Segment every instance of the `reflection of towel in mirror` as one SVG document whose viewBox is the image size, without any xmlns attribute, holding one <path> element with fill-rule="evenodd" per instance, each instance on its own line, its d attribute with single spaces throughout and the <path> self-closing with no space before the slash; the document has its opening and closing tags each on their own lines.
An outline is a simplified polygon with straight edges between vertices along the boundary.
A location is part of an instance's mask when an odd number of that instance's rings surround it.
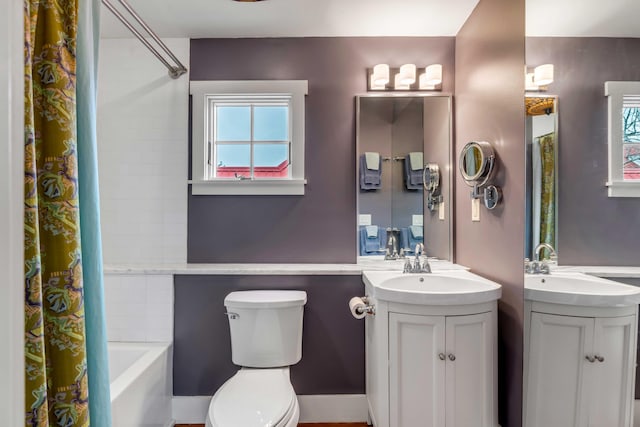
<svg viewBox="0 0 640 427">
<path fill-rule="evenodd" d="M 423 237 L 423 226 L 409 226 L 407 232 L 408 241 L 408 245 L 412 252 L 414 251 L 415 247 L 418 243 L 423 243 L 424 238 Z"/>
<path fill-rule="evenodd" d="M 370 226 L 365 226 L 366 234 L 367 239 L 377 239 L 378 237 L 378 226 L 372 225 L 368 225 Z"/>
<path fill-rule="evenodd" d="M 405 185 L 408 190 L 417 190 L 422 189 L 423 181 L 423 172 L 422 168 L 417 170 L 413 170 L 411 166 L 411 156 L 410 154 L 406 156 L 404 163 L 404 171 Z"/>
<path fill-rule="evenodd" d="M 359 174 L 360 188 L 363 190 L 375 190 L 381 188 L 381 175 L 382 171 L 381 162 L 381 158 L 382 157 L 378 156 L 378 170 L 371 170 L 367 168 L 366 156 L 361 154 L 359 162 Z"/>
<path fill-rule="evenodd" d="M 421 152 L 410 152 L 409 155 L 411 170 L 414 171 L 418 170 L 422 171 L 423 169 L 423 153 Z"/>
<path fill-rule="evenodd" d="M 409 226 L 409 229 L 413 238 L 416 239 L 423 239 L 423 227 L 418 225 L 411 225 L 413 226 Z"/>
<path fill-rule="evenodd" d="M 369 170 L 373 170 L 378 171 L 380 168 L 380 154 L 376 152 L 365 152 L 366 168 Z"/>
<path fill-rule="evenodd" d="M 380 254 L 382 251 L 381 249 L 382 245 L 381 241 L 383 236 L 383 233 L 376 232 L 376 236 L 372 238 L 368 238 L 367 228 L 372 227 L 379 228 L 376 226 L 368 226 L 360 228 L 359 236 L 360 244 L 360 256 Z"/>
</svg>

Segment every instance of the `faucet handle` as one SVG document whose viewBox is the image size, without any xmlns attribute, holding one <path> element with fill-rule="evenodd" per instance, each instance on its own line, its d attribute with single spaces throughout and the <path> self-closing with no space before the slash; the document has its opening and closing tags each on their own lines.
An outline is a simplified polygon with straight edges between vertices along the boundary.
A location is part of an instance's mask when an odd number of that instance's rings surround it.
<svg viewBox="0 0 640 427">
<path fill-rule="evenodd" d="M 422 272 L 427 273 L 431 273 L 431 267 L 426 256 L 425 256 L 421 269 Z"/>
<path fill-rule="evenodd" d="M 550 274 L 550 267 L 547 261 L 541 261 L 539 267 L 539 272 L 542 274 Z"/>
</svg>

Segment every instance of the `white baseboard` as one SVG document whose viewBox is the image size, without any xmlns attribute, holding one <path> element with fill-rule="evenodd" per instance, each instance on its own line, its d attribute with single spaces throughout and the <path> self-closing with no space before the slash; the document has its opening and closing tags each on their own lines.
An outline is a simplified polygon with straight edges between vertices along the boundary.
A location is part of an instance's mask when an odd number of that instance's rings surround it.
<svg viewBox="0 0 640 427">
<path fill-rule="evenodd" d="M 352 395 L 302 395 L 298 396 L 300 408 L 300 423 L 306 423 L 348 422 L 366 422 L 368 413 L 366 396 L 362 394 Z"/>
<path fill-rule="evenodd" d="M 212 396 L 174 396 L 172 400 L 172 415 L 176 424 L 204 424 L 209 406 Z"/>
<path fill-rule="evenodd" d="M 308 423 L 329 422 L 365 422 L 367 418 L 367 407 L 366 396 L 362 395 L 304 395 L 298 396 L 300 407 L 300 422 Z M 211 396 L 174 396 L 172 402 L 172 412 L 175 422 L 181 424 L 201 424 L 205 422 Z"/>
</svg>

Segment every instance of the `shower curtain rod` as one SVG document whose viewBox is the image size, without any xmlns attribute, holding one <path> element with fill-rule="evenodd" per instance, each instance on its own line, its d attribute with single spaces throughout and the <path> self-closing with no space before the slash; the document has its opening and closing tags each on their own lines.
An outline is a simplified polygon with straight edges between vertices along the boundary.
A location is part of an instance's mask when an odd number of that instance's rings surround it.
<svg viewBox="0 0 640 427">
<path fill-rule="evenodd" d="M 145 38 L 141 32 L 132 25 L 122 13 L 111 4 L 109 0 L 101 0 L 102 4 L 106 6 L 113 15 L 141 41 L 156 57 L 168 69 L 169 77 L 176 79 L 187 72 L 187 69 L 161 40 L 157 35 L 142 19 L 128 3 L 124 0 L 117 0 L 134 19 L 174 62 L 176 65 L 170 64 L 150 42 Z"/>
</svg>

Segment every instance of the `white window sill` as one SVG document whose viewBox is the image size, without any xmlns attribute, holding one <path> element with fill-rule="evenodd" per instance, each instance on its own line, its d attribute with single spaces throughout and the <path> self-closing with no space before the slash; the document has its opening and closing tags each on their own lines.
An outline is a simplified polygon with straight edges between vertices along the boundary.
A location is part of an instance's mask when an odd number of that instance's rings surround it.
<svg viewBox="0 0 640 427">
<path fill-rule="evenodd" d="M 268 179 L 260 179 L 258 180 L 190 180 L 187 182 L 191 185 L 191 194 L 194 195 L 304 195 L 306 179 L 280 179 L 276 180 Z"/>
<path fill-rule="evenodd" d="M 640 197 L 640 181 L 636 182 L 624 181 L 615 181 L 611 182 L 607 182 L 608 192 L 608 197 Z"/>
</svg>

